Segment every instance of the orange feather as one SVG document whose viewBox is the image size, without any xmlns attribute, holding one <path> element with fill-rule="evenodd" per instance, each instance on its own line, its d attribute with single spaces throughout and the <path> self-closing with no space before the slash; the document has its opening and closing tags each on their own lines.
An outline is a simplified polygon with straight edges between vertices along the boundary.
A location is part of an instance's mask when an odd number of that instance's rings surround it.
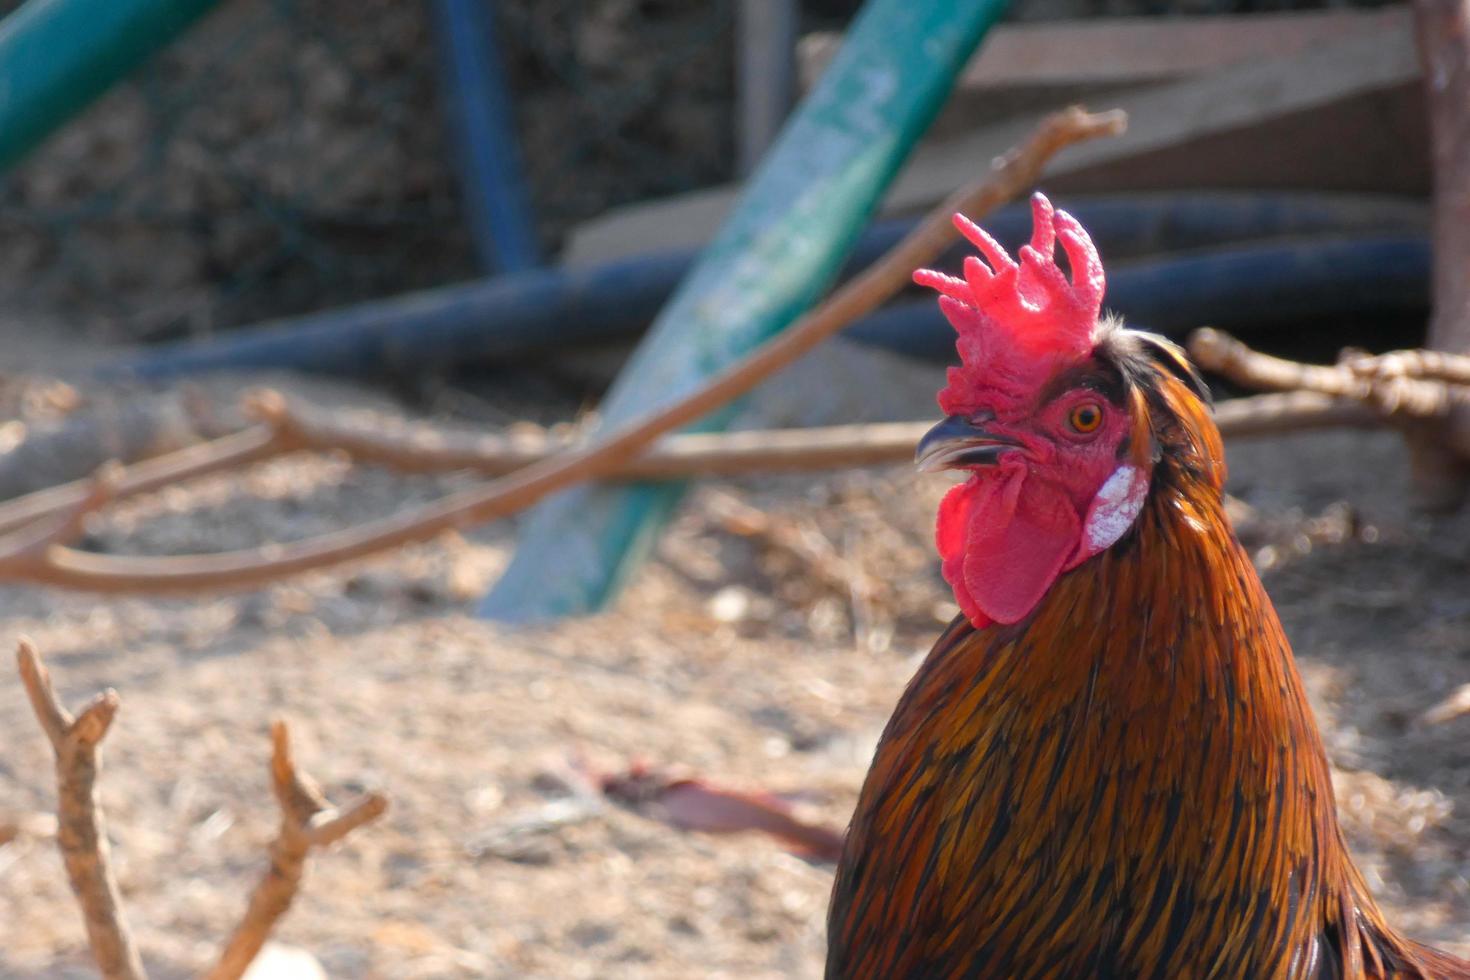
<svg viewBox="0 0 1470 980">
<path fill-rule="evenodd" d="M 1223 509 L 1224 450 L 1206 404 L 1194 393 L 1182 355 L 1163 345 L 1126 343 L 1122 331 L 1100 341 L 1093 356 L 1122 375 L 1134 424 L 1133 453 L 1149 437 L 1159 454 L 1147 500 L 1131 531 L 1112 547 L 1060 577 L 1024 621 L 976 630 L 962 616 L 947 629 L 906 690 L 878 746 L 840 861 L 829 922 L 828 978 L 977 977 L 1470 977 L 1470 964 L 1402 938 L 1385 922 L 1347 851 L 1337 818 L 1326 756 L 1281 624 Z"/>
</svg>

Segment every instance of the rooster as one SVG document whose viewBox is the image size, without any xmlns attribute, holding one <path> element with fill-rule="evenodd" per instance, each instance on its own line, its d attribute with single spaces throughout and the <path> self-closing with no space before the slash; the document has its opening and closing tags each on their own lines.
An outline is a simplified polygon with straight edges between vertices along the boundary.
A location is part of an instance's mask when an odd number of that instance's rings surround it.
<svg viewBox="0 0 1470 980">
<path fill-rule="evenodd" d="M 946 417 L 917 446 L 920 468 L 960 470 L 967 477 L 942 500 L 936 534 L 943 572 L 961 609 L 907 687 L 877 747 L 842 853 L 830 908 L 827 977 L 836 978 L 1061 977 L 1254 978 L 1470 978 L 1470 964 L 1401 936 L 1383 918 L 1350 856 L 1337 820 L 1328 762 L 1281 624 L 1223 509 L 1223 448 L 1202 380 L 1174 343 L 1099 316 L 1105 279 L 1094 245 L 1075 219 L 1035 195 L 1033 237 L 1014 260 L 985 232 L 958 214 L 955 225 L 989 262 L 967 257 L 961 278 L 920 270 L 914 280 L 938 291 L 961 355 L 937 401 Z M 1070 279 L 1055 262 L 1058 241 L 1070 266 Z"/>
</svg>

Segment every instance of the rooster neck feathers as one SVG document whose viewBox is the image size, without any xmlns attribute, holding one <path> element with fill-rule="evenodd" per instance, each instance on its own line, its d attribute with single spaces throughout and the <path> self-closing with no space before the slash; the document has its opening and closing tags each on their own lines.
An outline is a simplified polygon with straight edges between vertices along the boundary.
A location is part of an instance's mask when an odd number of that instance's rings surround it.
<svg viewBox="0 0 1470 980">
<path fill-rule="evenodd" d="M 1337 823 L 1327 763 L 1286 638 L 1247 556 L 1236 542 L 1223 512 L 1220 441 L 1194 377 L 1172 346 L 1120 330 L 1101 341 L 1095 357 L 1124 387 L 1119 396 L 1145 406 L 1159 459 L 1150 495 L 1130 534 L 1057 582 L 1024 622 L 977 630 L 961 616 L 942 637 L 905 692 L 881 740 L 854 819 L 833 894 L 828 977 L 1077 976 L 1359 977 L 1470 976 L 1426 968 L 1434 954 L 1397 937 L 1384 923 L 1347 854 Z"/>
<path fill-rule="evenodd" d="M 1327 760 L 1281 624 L 1223 511 L 1224 454 L 1204 386 L 1177 346 L 1097 318 L 1104 278 L 1094 250 L 1076 223 L 1037 197 L 1037 232 L 1016 263 L 974 225 L 957 223 L 991 263 L 967 262 L 963 279 L 922 272 L 956 329 L 961 360 L 938 399 L 948 418 L 926 455 L 973 471 L 945 501 L 938 537 L 944 569 L 963 611 L 938 642 L 904 693 L 880 741 L 847 836 L 830 911 L 828 978 L 1077 977 L 1470 978 L 1470 965 L 1401 938 L 1383 921 L 1346 849 L 1337 821 Z M 1142 491 L 1100 549 L 1073 548 L 1058 530 L 1090 527 L 1077 517 L 1091 492 L 1102 499 L 1118 473 L 1144 473 Z M 1107 440 L 1069 434 L 1055 424 L 1056 398 L 1075 398 Z M 1059 239 L 1073 271 L 1069 282 L 1051 261 Z M 1014 518 L 1020 530 L 1006 537 L 994 524 Z M 1033 561 L 1036 547 L 1053 549 L 1044 568 Z"/>
</svg>

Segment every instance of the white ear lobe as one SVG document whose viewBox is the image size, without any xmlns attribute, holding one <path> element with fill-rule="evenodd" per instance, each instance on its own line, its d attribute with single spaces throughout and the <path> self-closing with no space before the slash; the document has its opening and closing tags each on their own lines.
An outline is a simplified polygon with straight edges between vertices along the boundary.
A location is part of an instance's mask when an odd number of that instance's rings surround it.
<svg viewBox="0 0 1470 980">
<path fill-rule="evenodd" d="M 1140 512 L 1147 496 L 1149 484 L 1149 475 L 1133 465 L 1124 464 L 1118 467 L 1104 483 L 1090 504 L 1083 529 L 1084 550 L 1089 556 L 1110 547 L 1129 529 Z"/>
</svg>

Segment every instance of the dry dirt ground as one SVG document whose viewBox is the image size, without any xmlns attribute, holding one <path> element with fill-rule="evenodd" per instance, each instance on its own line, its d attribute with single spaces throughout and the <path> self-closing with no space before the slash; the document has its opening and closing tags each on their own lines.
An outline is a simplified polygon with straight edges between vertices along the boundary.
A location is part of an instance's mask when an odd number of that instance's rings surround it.
<svg viewBox="0 0 1470 980">
<path fill-rule="evenodd" d="M 691 836 L 619 806 L 588 807 L 576 797 L 577 769 L 615 770 L 639 759 L 732 784 L 791 793 L 803 815 L 839 824 L 846 818 L 878 731 L 907 677 L 953 610 L 930 556 L 930 520 L 945 480 L 889 469 L 704 484 L 613 611 L 549 628 L 508 630 L 472 617 L 475 599 L 509 559 L 513 527 L 489 527 L 375 561 L 240 595 L 181 598 L 100 598 L 9 586 L 0 591 L 0 647 L 27 633 L 45 652 L 64 698 L 75 705 L 106 685 L 121 692 L 122 708 L 107 742 L 102 786 L 119 877 L 133 926 L 155 977 L 187 976 L 209 962 L 261 870 L 276 814 L 265 780 L 270 719 L 291 721 L 300 760 L 340 802 L 371 785 L 392 794 L 390 813 L 310 864 L 307 883 L 278 938 L 313 952 L 333 977 L 818 977 L 830 874 L 764 838 Z M 1409 933 L 1470 954 L 1470 716 L 1427 726 L 1416 717 L 1470 679 L 1470 518 L 1418 518 L 1405 506 L 1403 452 L 1391 434 L 1334 433 L 1231 445 L 1232 489 L 1247 504 L 1240 522 L 1293 637 L 1336 768 L 1337 788 L 1351 841 L 1376 892 Z M 130 502 L 109 512 L 89 534 L 89 547 L 154 553 L 212 550 L 317 533 L 427 500 L 469 477 L 403 477 L 323 457 L 288 457 Z M 0 681 L 0 977 L 90 976 L 84 938 L 45 819 L 54 799 L 49 753 L 5 656 Z M 734 533 L 718 515 L 722 493 L 761 508 L 829 553 L 828 569 L 861 568 L 873 593 L 822 579 L 811 560 Z"/>
</svg>

